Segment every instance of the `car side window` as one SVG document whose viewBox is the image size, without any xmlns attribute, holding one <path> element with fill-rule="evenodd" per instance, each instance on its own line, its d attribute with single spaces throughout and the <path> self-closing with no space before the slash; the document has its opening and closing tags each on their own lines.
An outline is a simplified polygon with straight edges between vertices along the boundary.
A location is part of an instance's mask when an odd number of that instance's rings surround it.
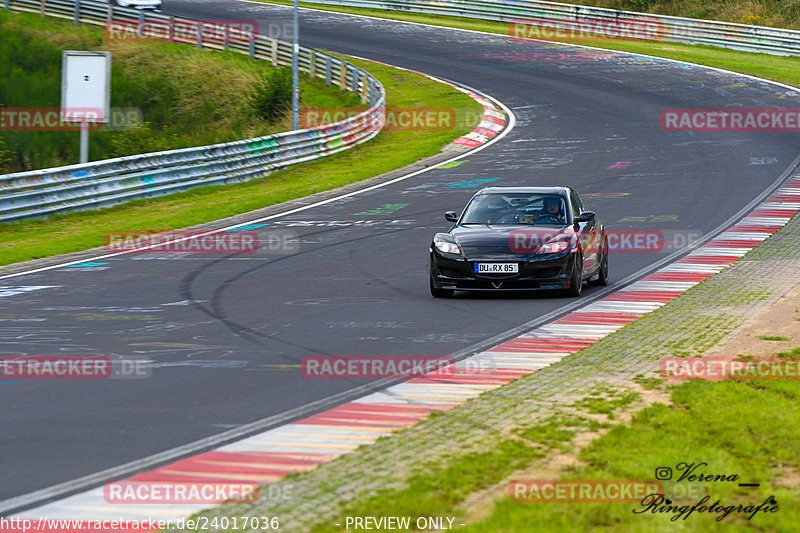
<svg viewBox="0 0 800 533">
<path fill-rule="evenodd" d="M 570 191 L 570 201 L 574 217 L 575 216 L 579 216 L 582 211 L 584 207 L 580 199 L 574 191 Z"/>
</svg>

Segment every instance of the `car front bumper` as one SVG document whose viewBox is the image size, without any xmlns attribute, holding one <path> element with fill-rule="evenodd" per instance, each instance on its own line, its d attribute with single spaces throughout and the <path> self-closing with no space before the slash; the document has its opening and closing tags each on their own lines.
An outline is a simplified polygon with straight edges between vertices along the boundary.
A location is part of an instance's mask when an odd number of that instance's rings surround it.
<svg viewBox="0 0 800 533">
<path fill-rule="evenodd" d="M 438 289 L 450 289 L 468 291 L 512 291 L 566 289 L 570 287 L 570 278 L 575 260 L 576 254 L 571 253 L 538 257 L 525 256 L 518 259 L 503 258 L 499 259 L 485 258 L 468 260 L 431 251 L 430 256 L 431 279 L 434 287 Z M 475 263 L 518 263 L 520 272 L 514 274 L 476 274 L 474 268 Z"/>
</svg>

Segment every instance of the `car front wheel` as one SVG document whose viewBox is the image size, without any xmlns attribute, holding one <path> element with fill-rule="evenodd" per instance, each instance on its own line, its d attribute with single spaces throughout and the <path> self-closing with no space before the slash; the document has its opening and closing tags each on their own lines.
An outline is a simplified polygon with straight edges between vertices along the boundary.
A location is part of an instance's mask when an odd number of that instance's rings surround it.
<svg viewBox="0 0 800 533">
<path fill-rule="evenodd" d="M 608 245 L 606 240 L 603 247 L 602 257 L 600 261 L 600 268 L 596 274 L 596 278 L 588 282 L 592 285 L 601 286 L 606 286 L 608 283 Z"/>
<path fill-rule="evenodd" d="M 430 293 L 435 298 L 449 298 L 454 296 L 455 290 L 451 289 L 443 289 L 435 287 L 432 274 L 429 281 Z"/>
<path fill-rule="evenodd" d="M 582 262 L 579 255 L 576 255 L 570 280 L 570 286 L 565 291 L 568 296 L 577 297 L 581 295 L 583 283 L 582 270 Z"/>
</svg>

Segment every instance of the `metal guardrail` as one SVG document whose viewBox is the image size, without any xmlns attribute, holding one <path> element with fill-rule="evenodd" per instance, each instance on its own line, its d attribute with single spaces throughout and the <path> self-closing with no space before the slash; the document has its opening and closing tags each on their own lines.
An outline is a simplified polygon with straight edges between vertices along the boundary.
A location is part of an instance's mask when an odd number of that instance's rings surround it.
<svg viewBox="0 0 800 533">
<path fill-rule="evenodd" d="M 692 44 L 703 44 L 739 50 L 780 55 L 800 55 L 800 31 L 769 27 L 658 15 L 552 2 L 506 0 L 308 0 L 316 4 L 345 6 L 463 17 L 504 22 L 508 22 L 511 36 L 546 38 L 531 31 L 525 32 L 524 27 L 527 23 L 532 30 L 537 26 L 551 32 L 560 30 L 565 33 L 606 35 L 610 37 L 637 36 L 641 39 Z"/>
<path fill-rule="evenodd" d="M 322 52 L 300 46 L 299 67 L 301 71 L 358 94 L 369 109 L 350 118 L 328 125 L 221 144 L 137 155 L 62 167 L 0 175 L 0 223 L 77 210 L 106 207 L 127 201 L 152 197 L 186 190 L 200 186 L 236 183 L 259 177 L 289 165 L 312 160 L 348 149 L 375 137 L 385 123 L 385 92 L 381 83 L 367 72 L 347 62 Z M 108 23 L 137 25 L 145 21 L 163 21 L 166 28 L 174 28 L 178 22 L 184 30 L 178 35 L 170 31 L 167 37 L 170 41 L 191 43 L 206 48 L 232 50 L 248 54 L 251 58 L 269 60 L 275 67 L 291 64 L 292 43 L 257 34 L 246 39 L 230 37 L 226 29 L 223 39 L 204 39 L 203 22 L 119 7 L 101 0 L 0 0 L 5 8 L 109 27 Z"/>
</svg>

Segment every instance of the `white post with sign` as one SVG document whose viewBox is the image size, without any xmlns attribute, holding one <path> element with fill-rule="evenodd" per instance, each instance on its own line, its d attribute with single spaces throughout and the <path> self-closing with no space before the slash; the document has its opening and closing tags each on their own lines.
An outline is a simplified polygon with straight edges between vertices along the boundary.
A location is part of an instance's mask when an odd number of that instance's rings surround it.
<svg viewBox="0 0 800 533">
<path fill-rule="evenodd" d="M 61 122 L 80 122 L 80 163 L 88 163 L 89 124 L 109 122 L 110 111 L 111 52 L 71 51 L 66 49 L 62 54 L 62 77 Z"/>
</svg>

